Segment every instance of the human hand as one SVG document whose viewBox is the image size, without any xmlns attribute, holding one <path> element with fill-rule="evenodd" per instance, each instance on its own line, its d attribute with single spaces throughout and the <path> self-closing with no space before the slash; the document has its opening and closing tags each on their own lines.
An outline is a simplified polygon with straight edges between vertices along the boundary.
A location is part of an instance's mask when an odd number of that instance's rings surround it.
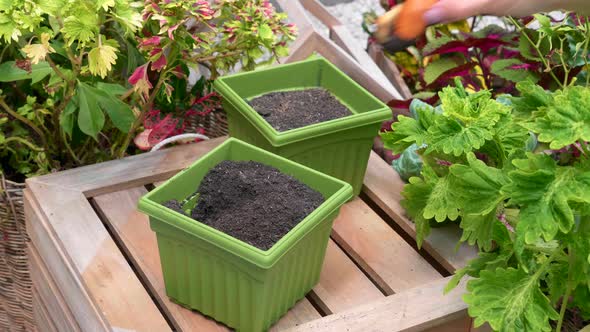
<svg viewBox="0 0 590 332">
<path fill-rule="evenodd" d="M 440 0 L 425 13 L 424 18 L 428 25 L 458 21 L 473 16 L 480 15 L 513 16 L 520 17 L 530 15 L 535 13 L 552 11 L 561 9 L 575 11 L 580 14 L 586 13 L 590 13 L 590 1 L 586 0 Z"/>
</svg>

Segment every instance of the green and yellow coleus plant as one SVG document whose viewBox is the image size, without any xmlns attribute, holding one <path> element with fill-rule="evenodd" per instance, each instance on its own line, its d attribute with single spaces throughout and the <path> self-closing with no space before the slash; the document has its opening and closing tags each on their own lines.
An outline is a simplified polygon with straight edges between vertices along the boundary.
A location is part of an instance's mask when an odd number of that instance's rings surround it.
<svg viewBox="0 0 590 332">
<path fill-rule="evenodd" d="M 487 321 L 495 331 L 561 331 L 566 310 L 575 307 L 585 319 L 590 319 L 590 144 L 590 87 L 572 86 L 550 93 L 529 81 L 517 84 L 521 96 L 493 99 L 489 91 L 467 93 L 461 84 L 443 89 L 440 95 L 441 105 L 438 109 L 414 100 L 412 117 L 400 116 L 390 132 L 381 134 L 387 147 L 400 154 L 413 144 L 424 163 L 419 175 L 410 178 L 403 191 L 403 206 L 416 225 L 418 246 L 421 246 L 430 231 L 431 224 L 452 220 L 459 221 L 463 234 L 460 240 L 479 247 L 480 256 L 458 271 L 447 287 L 447 291 L 453 289 L 464 276 L 470 276 L 464 298 L 477 326 Z"/>
<path fill-rule="evenodd" d="M 295 27 L 284 22 L 287 14 L 275 12 L 268 0 L 231 0 L 217 1 L 195 0 L 41 0 L 0 0 L 0 172 L 12 179 L 21 181 L 26 177 L 122 157 L 138 151 L 131 146 L 132 138 L 143 129 L 151 128 L 147 145 L 155 144 L 170 135 L 184 132 L 184 120 L 191 115 L 210 112 L 219 102 L 210 90 L 208 80 L 230 70 L 251 69 L 265 60 L 269 63 L 288 53 L 287 43 L 297 34 Z M 188 77 L 195 73 L 202 77 L 190 88 Z"/>
</svg>

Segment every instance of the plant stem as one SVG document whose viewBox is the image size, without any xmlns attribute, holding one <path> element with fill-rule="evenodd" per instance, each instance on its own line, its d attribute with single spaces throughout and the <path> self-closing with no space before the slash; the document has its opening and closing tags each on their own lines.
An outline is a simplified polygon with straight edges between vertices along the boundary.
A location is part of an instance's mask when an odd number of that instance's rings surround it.
<svg viewBox="0 0 590 332">
<path fill-rule="evenodd" d="M 572 272 L 572 267 L 575 265 L 573 261 L 574 253 L 571 249 L 572 249 L 570 245 L 568 248 L 569 263 L 568 274 L 568 278 L 565 295 L 563 296 L 560 310 L 558 324 L 557 322 L 556 332 L 561 332 L 567 306 L 569 302 L 569 298 L 574 287 L 571 280 L 573 271 Z"/>
<path fill-rule="evenodd" d="M 9 137 L 2 143 L 7 145 L 9 143 L 13 141 L 23 144 L 27 146 L 32 150 L 38 152 L 43 152 L 44 150 L 43 148 L 39 147 L 28 141 L 20 137 Z"/>
<path fill-rule="evenodd" d="M 57 75 L 66 82 L 69 82 L 69 80 L 59 69 L 53 61 L 49 56 L 46 56 L 46 60 L 49 64 L 50 66 Z"/>
<path fill-rule="evenodd" d="M 122 101 L 124 101 L 131 96 L 134 92 L 135 91 L 133 87 L 129 89 L 128 89 L 125 93 L 118 98 Z"/>
<path fill-rule="evenodd" d="M 42 142 L 43 147 L 48 150 L 48 147 L 45 135 L 44 134 L 37 126 L 30 121 L 13 110 L 7 105 L 3 98 L 0 98 L 0 106 L 9 114 L 16 119 L 20 121 L 29 127 L 38 135 Z"/>
<path fill-rule="evenodd" d="M 582 55 L 584 59 L 585 64 L 586 76 L 586 86 L 587 88 L 590 84 L 590 71 L 588 59 L 588 54 L 587 54 L 590 41 L 590 25 L 588 21 L 590 17 L 584 17 L 585 21 L 585 25 L 584 23 L 586 35 L 585 43 Z"/>
<path fill-rule="evenodd" d="M 64 144 L 67 150 L 70 154 L 74 160 L 78 165 L 81 165 L 82 163 L 80 159 L 73 150 L 67 140 L 67 137 L 65 137 L 65 133 L 64 132 L 60 130 L 61 131 Z"/>
<path fill-rule="evenodd" d="M 557 51 L 559 55 L 562 66 L 564 70 L 565 77 L 564 78 L 564 86 L 568 86 L 569 77 L 570 73 L 570 70 L 567 65 L 563 55 L 564 53 L 564 39 L 560 37 L 560 49 Z"/>
<path fill-rule="evenodd" d="M 201 62 L 210 61 L 219 58 L 223 58 L 239 54 L 243 51 L 237 50 L 233 51 L 231 51 L 223 54 L 207 56 L 203 57 L 195 57 L 190 59 L 191 62 L 196 62 L 194 63 Z"/>
<path fill-rule="evenodd" d="M 165 78 L 169 71 L 166 71 L 161 73 L 156 85 L 152 91 L 150 96 L 147 102 L 143 106 L 141 111 L 139 115 L 135 120 L 126 136 L 124 141 L 119 151 L 118 158 L 123 158 L 128 147 L 131 141 L 132 136 L 144 120 L 147 113 L 151 108 L 154 101 L 161 87 L 164 82 Z"/>
<path fill-rule="evenodd" d="M 509 19 L 517 28 L 521 33 L 533 47 L 537 53 L 539 59 L 542 63 L 546 70 L 559 86 L 560 88 L 564 88 L 564 86 L 551 69 L 551 67 L 548 62 L 545 58 L 540 49 L 540 44 L 541 38 L 538 45 L 534 43 L 523 27 L 513 18 L 509 16 Z"/>
</svg>

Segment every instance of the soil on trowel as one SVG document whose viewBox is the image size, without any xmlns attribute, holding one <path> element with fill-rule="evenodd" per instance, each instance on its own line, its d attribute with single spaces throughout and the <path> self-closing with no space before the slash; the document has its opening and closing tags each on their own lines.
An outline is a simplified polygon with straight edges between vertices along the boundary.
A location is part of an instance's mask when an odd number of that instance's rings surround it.
<svg viewBox="0 0 590 332">
<path fill-rule="evenodd" d="M 313 88 L 304 90 L 290 91 L 272 92 L 253 99 L 249 102 L 253 109 L 258 113 L 274 128 L 279 132 L 302 127 L 313 124 L 328 121 L 348 116 L 353 113 L 327 90 L 322 88 Z"/>
<path fill-rule="evenodd" d="M 196 220 L 263 250 L 269 249 L 309 214 L 324 202 L 323 195 L 292 177 L 281 172 L 276 168 L 253 161 L 223 161 L 209 171 L 202 181 L 197 191 L 199 195 L 196 207 L 192 210 L 191 217 Z M 163 204 L 168 207 L 184 214 L 181 205 L 178 201 L 170 201 Z"/>
</svg>

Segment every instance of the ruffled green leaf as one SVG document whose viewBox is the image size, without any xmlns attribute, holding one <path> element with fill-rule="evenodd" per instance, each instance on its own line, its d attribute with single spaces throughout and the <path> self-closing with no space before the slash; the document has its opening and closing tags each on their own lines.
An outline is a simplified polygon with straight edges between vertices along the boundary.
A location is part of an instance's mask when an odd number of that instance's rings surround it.
<svg viewBox="0 0 590 332">
<path fill-rule="evenodd" d="M 416 224 L 417 238 L 418 245 L 421 246 L 423 241 L 430 231 L 429 220 L 433 219 L 439 222 L 443 222 L 448 219 L 455 220 L 459 217 L 459 211 L 453 198 L 453 189 L 450 184 L 448 177 L 439 178 L 431 168 L 425 165 L 422 171 L 422 178 L 418 177 L 412 177 L 404 188 L 402 194 L 404 198 L 402 205 L 408 214 Z"/>
<path fill-rule="evenodd" d="M 487 91 L 481 91 L 473 94 L 465 95 L 463 89 L 451 88 L 445 88 L 440 94 L 444 117 L 438 118 L 435 125 L 430 127 L 428 131 L 431 136 L 431 142 L 426 152 L 437 151 L 458 156 L 477 150 L 483 146 L 487 140 L 494 139 L 494 127 L 502 116 L 509 113 L 509 107 L 491 99 L 491 94 Z"/>
<path fill-rule="evenodd" d="M 578 86 L 573 86 L 556 93 L 554 98 L 554 102 L 546 111 L 545 116 L 537 117 L 534 122 L 529 124 L 528 128 L 539 134 L 538 139 L 542 142 L 550 143 L 551 149 L 559 149 L 579 141 L 583 142 L 590 141 L 590 89 Z"/>
<path fill-rule="evenodd" d="M 464 300 L 469 306 L 469 315 L 476 318 L 474 324 L 477 328 L 487 321 L 494 330 L 508 332 L 533 331 L 551 331 L 549 320 L 556 320 L 560 316 L 551 305 L 549 299 L 545 296 L 540 288 L 538 275 L 530 275 L 520 269 L 508 268 L 499 268 L 493 271 L 487 270 L 481 271 L 479 278 L 469 281 L 467 286 L 468 294 L 464 295 Z"/>
<path fill-rule="evenodd" d="M 542 237 L 547 241 L 552 240 L 560 230 L 565 233 L 570 231 L 574 223 L 574 213 L 569 202 L 590 203 L 590 172 L 583 172 L 573 167 L 559 167 L 549 155 L 538 155 L 528 154 L 527 159 L 514 160 L 513 165 L 517 168 L 509 173 L 511 182 L 502 188 L 503 192 L 511 198 L 510 203 L 521 207 L 517 228 L 517 234 L 527 243 L 532 243 Z"/>
<path fill-rule="evenodd" d="M 510 181 L 507 176 L 502 170 L 488 166 L 482 161 L 477 159 L 473 153 L 467 154 L 468 165 L 453 164 L 450 169 L 451 174 L 450 181 L 451 185 L 454 189 L 457 201 L 464 214 L 486 215 L 491 212 L 495 212 L 498 204 L 504 200 L 505 196 L 501 189 Z"/>
<path fill-rule="evenodd" d="M 477 278 L 479 277 L 481 271 L 486 270 L 494 270 L 501 267 L 506 267 L 508 262 L 512 256 L 512 252 L 509 250 L 505 250 L 501 252 L 491 252 L 493 253 L 480 252 L 477 258 L 473 259 L 464 267 L 456 271 L 444 290 L 445 294 L 449 292 L 456 287 L 461 280 L 466 276 Z"/>
</svg>

